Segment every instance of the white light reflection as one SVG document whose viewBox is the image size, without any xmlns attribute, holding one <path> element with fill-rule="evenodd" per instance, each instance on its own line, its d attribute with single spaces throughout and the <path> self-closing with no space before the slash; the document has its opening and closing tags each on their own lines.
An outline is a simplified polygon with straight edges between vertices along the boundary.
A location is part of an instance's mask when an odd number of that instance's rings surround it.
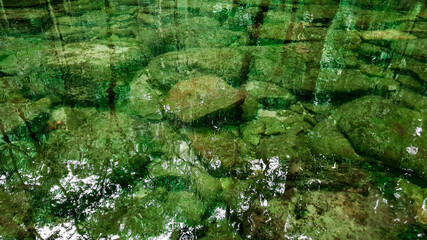
<svg viewBox="0 0 427 240">
<path fill-rule="evenodd" d="M 73 240 L 82 239 L 82 236 L 78 233 L 76 228 L 74 225 L 74 221 L 68 221 L 70 222 L 61 223 L 57 225 L 50 225 L 39 228 L 36 227 L 37 231 L 43 239 L 46 239 L 54 237 L 54 239 L 61 240 Z"/>
<path fill-rule="evenodd" d="M 409 146 L 411 147 L 407 147 L 406 150 L 408 153 L 412 155 L 416 155 L 418 152 L 418 148 L 413 146 Z"/>
</svg>

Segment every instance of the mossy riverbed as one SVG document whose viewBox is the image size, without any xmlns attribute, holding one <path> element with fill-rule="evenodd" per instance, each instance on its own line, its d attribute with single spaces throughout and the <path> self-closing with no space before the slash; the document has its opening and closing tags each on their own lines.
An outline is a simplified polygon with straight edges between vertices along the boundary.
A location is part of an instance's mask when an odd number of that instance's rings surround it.
<svg viewBox="0 0 427 240">
<path fill-rule="evenodd" d="M 172 239 L 236 240 L 245 239 L 325 239 L 427 239 L 427 0 L 94 0 L 0 0 L 0 239 L 138 239 L 149 240 Z"/>
</svg>

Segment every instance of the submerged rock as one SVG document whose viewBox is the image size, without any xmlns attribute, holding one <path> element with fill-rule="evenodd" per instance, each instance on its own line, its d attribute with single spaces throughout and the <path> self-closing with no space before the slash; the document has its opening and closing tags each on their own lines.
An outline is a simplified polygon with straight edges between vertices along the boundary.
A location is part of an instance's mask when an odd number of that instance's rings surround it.
<svg viewBox="0 0 427 240">
<path fill-rule="evenodd" d="M 427 57 L 427 39 L 415 39 L 417 40 L 403 41 L 397 42 L 392 45 L 392 49 L 401 54 L 404 55 L 410 56 L 419 60 L 424 61 Z"/>
<path fill-rule="evenodd" d="M 360 236 L 370 236 L 371 239 L 380 239 L 385 237 L 391 239 L 396 239 L 400 229 L 405 229 L 407 223 L 415 222 L 409 217 L 405 211 L 395 209 L 390 206 L 384 198 L 384 201 L 378 199 L 379 191 L 373 191 L 367 196 L 357 193 L 342 191 L 313 191 L 299 192 L 297 191 L 291 199 L 275 198 L 268 200 L 268 204 L 264 205 L 261 200 L 255 199 L 250 204 L 249 210 L 244 213 L 244 233 L 247 238 L 260 239 L 282 239 L 284 236 L 292 240 L 294 236 L 303 236 L 309 239 L 318 239 L 322 240 L 335 239 L 360 239 Z M 395 221 L 395 219 L 400 219 L 400 221 Z"/>
<path fill-rule="evenodd" d="M 242 141 L 238 137 L 235 132 L 228 130 L 223 130 L 218 132 L 210 131 L 211 130 L 201 131 L 196 129 L 195 131 L 190 131 L 186 132 L 187 137 L 191 140 L 193 147 L 203 156 L 206 161 L 205 163 L 210 165 L 214 169 L 221 168 L 229 170 L 235 166 L 242 162 L 241 153 L 241 149 L 243 145 Z"/>
<path fill-rule="evenodd" d="M 292 90 L 297 93 L 303 95 L 311 95 L 314 91 L 316 85 L 316 81 L 319 73 L 321 56 L 322 52 L 323 44 L 315 42 L 313 43 L 295 43 L 280 45 L 269 46 L 253 48 L 253 59 L 248 76 L 248 81 L 259 81 L 270 82 L 282 87 Z"/>
<path fill-rule="evenodd" d="M 295 102 L 296 98 L 286 89 L 280 87 L 274 84 L 258 81 L 249 81 L 245 86 L 247 93 L 251 95 L 260 103 L 267 107 L 278 108 L 282 108 L 290 105 Z"/>
<path fill-rule="evenodd" d="M 241 48 L 221 48 L 217 49 L 211 48 L 203 48 L 199 49 L 191 49 L 183 51 L 171 52 L 159 56 L 149 62 L 147 69 L 149 76 L 149 82 L 156 87 L 162 90 L 168 90 L 174 85 L 180 81 L 186 79 L 208 75 L 216 76 L 223 79 L 232 86 L 238 86 L 244 81 L 245 74 L 249 66 L 250 60 L 250 56 L 246 54 Z"/>
<path fill-rule="evenodd" d="M 414 111 L 394 104 L 390 101 L 378 96 L 366 96 L 343 105 L 336 110 L 329 119 L 323 120 L 330 123 L 322 123 L 314 129 L 312 136 L 312 143 L 316 152 L 320 154 L 324 154 L 328 156 L 336 154 L 336 155 L 355 160 L 359 159 L 350 146 L 360 155 L 379 160 L 392 167 L 399 167 L 405 169 L 411 169 L 418 176 L 425 179 L 427 178 L 427 166 L 426 161 L 427 147 L 427 136 L 423 131 L 423 127 L 426 123 L 427 117 L 425 113 Z M 324 134 L 322 126 L 329 126 L 327 130 L 328 134 Z M 341 149 L 336 146 L 343 146 Z M 336 133 L 329 132 L 330 131 L 336 131 Z"/>
<path fill-rule="evenodd" d="M 361 37 L 364 40 L 410 40 L 417 39 L 417 37 L 413 35 L 406 33 L 393 29 L 389 29 L 385 30 L 373 31 L 368 31 L 362 32 Z"/>
<path fill-rule="evenodd" d="M 194 78 L 180 82 L 173 86 L 169 93 L 169 97 L 165 101 L 165 105 L 169 107 L 171 112 L 178 116 L 181 121 L 188 122 L 192 122 L 202 117 L 220 110 L 225 110 L 237 106 L 243 102 L 245 98 L 245 93 L 239 90 L 233 88 L 222 79 L 210 76 L 202 76 L 204 77 Z"/>
<path fill-rule="evenodd" d="M 36 118 L 41 116 L 50 112 L 51 101 L 47 98 L 43 98 L 35 102 L 23 99 L 17 102 L 8 102 L 0 104 L 0 133 L 8 133 L 14 130 L 20 126 L 24 126 L 29 123 Z"/>
<path fill-rule="evenodd" d="M 383 94 L 390 91 L 396 90 L 398 84 L 391 77 L 379 77 L 373 76 L 371 77 L 361 72 L 361 70 L 349 69 L 325 69 L 319 74 L 319 78 L 316 83 L 316 90 L 318 94 L 326 94 L 330 96 L 345 96 L 349 94 L 358 95 L 369 93 L 376 93 Z"/>
<path fill-rule="evenodd" d="M 77 101 L 86 101 L 95 102 L 101 100 L 105 101 L 108 95 L 106 91 L 110 86 L 108 85 L 112 82 L 118 87 L 123 85 L 128 82 L 128 78 L 132 71 L 147 60 L 146 52 L 142 51 L 141 47 L 137 42 L 132 39 L 127 38 L 117 39 L 112 42 L 104 41 L 92 41 L 66 44 L 61 48 L 52 48 L 52 52 L 47 61 L 47 66 L 55 69 L 61 73 L 63 81 L 62 83 L 67 92 L 65 94 L 70 98 Z M 57 76 L 50 76 L 53 77 L 57 79 Z"/>
<path fill-rule="evenodd" d="M 155 120 L 160 120 L 162 117 L 162 112 L 163 108 L 160 102 L 160 98 L 154 89 L 153 90 L 147 81 L 147 76 L 143 73 L 135 80 L 130 84 L 129 103 L 130 110 L 145 118 Z"/>
</svg>

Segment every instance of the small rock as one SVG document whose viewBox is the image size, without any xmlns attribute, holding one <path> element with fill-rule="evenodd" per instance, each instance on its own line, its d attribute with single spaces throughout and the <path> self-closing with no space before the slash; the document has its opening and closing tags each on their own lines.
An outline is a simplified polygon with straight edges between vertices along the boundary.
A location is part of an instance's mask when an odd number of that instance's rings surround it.
<svg viewBox="0 0 427 240">
<path fill-rule="evenodd" d="M 371 31 L 367 31 L 362 33 L 361 35 L 362 39 L 367 40 L 410 40 L 417 39 L 416 37 L 410 34 L 406 33 L 393 29 L 386 29 L 388 30 Z"/>
</svg>

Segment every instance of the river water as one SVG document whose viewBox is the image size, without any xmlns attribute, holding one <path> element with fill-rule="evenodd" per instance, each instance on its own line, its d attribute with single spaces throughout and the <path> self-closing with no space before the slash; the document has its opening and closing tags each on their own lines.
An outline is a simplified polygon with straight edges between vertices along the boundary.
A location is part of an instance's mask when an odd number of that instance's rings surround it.
<svg viewBox="0 0 427 240">
<path fill-rule="evenodd" d="M 273 239 L 427 239 L 427 6 L 425 0 L 81 0 L 0 0 L 0 239 L 205 239 Z"/>
</svg>

